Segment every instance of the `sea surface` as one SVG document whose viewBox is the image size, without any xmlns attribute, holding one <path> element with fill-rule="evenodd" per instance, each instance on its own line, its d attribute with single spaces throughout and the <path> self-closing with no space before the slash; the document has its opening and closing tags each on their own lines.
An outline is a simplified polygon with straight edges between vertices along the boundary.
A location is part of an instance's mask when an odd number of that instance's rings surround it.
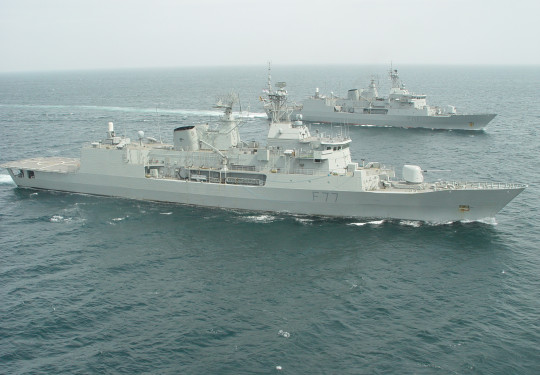
<svg viewBox="0 0 540 375">
<path fill-rule="evenodd" d="M 311 125 L 315 129 L 347 133 L 353 139 L 352 152 L 354 160 L 377 161 L 400 168 L 406 162 L 426 169 L 452 172 L 427 172 L 426 180 L 455 179 L 527 183 L 529 187 L 490 221 L 431 224 L 406 220 L 386 221 L 327 218 L 207 208 L 53 192 L 17 189 L 4 169 L 0 169 L 0 374 L 540 374 L 540 227 L 539 204 L 540 180 L 540 67 L 397 66 L 410 91 L 427 94 L 429 104 L 453 104 L 459 112 L 499 114 L 483 132 L 473 132 Z M 135 138 L 138 131 L 170 143 L 173 129 L 180 125 L 217 121 L 221 112 L 213 107 L 218 97 L 233 91 L 239 93 L 243 139 L 264 141 L 268 124 L 259 98 L 267 80 L 267 66 L 252 67 L 163 69 L 0 74 L 0 163 L 35 156 L 78 157 L 81 144 L 104 138 L 109 120 L 114 122 L 116 132 Z M 272 66 L 272 82 L 286 81 L 291 100 L 299 101 L 316 91 L 345 95 L 348 89 L 365 87 L 374 76 L 383 94 L 388 91 L 387 66 Z"/>
</svg>

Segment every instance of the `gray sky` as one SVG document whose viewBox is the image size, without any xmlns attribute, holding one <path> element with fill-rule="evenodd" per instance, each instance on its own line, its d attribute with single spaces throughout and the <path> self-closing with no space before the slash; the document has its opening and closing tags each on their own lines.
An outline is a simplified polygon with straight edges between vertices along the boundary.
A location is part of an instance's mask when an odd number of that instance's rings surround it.
<svg viewBox="0 0 540 375">
<path fill-rule="evenodd" d="M 540 64 L 540 0 L 325 0 L 266 0 L 147 0 L 0 0 L 0 72 L 137 67 L 153 67 L 245 65 L 265 65 L 268 60 L 280 65 L 297 64 L 387 64 L 391 61 L 400 64 Z"/>
</svg>

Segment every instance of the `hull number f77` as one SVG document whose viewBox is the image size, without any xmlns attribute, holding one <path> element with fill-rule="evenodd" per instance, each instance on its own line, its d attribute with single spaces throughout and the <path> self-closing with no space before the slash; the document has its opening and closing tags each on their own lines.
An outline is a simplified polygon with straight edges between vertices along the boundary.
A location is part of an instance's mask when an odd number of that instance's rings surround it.
<svg viewBox="0 0 540 375">
<path fill-rule="evenodd" d="M 338 193 L 334 192 L 320 192 L 312 191 L 313 201 L 318 202 L 326 202 L 333 203 L 337 202 L 338 198 Z"/>
</svg>

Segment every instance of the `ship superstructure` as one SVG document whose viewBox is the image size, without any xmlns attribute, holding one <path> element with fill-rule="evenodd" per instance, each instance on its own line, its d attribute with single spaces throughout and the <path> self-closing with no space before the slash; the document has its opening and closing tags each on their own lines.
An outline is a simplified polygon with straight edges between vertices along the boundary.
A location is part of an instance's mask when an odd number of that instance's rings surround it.
<svg viewBox="0 0 540 375">
<path fill-rule="evenodd" d="M 332 93 L 328 96 L 322 95 L 317 87 L 314 95 L 304 100 L 295 113 L 301 113 L 304 121 L 326 123 L 332 123 L 354 125 L 365 125 L 389 127 L 422 128 L 452 130 L 483 130 L 496 115 L 492 114 L 459 114 L 454 106 L 448 105 L 442 107 L 428 105 L 426 95 L 411 93 L 399 77 L 397 69 L 390 69 L 389 74 L 391 86 L 388 96 L 379 96 L 376 80 L 372 79 L 367 88 L 349 90 L 345 98 L 338 97 Z"/>
</svg>

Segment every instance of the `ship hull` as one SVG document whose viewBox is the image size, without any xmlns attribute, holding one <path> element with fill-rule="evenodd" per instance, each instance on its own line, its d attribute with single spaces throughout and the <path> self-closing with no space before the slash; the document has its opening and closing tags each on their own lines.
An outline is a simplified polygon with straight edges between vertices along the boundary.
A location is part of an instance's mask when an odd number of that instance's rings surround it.
<svg viewBox="0 0 540 375">
<path fill-rule="evenodd" d="M 510 201 L 523 190 L 523 188 L 446 190 L 419 192 L 415 190 L 341 191 L 337 188 L 321 188 L 334 184 L 291 183 L 288 177 L 269 173 L 266 186 L 246 186 L 154 178 L 105 175 L 75 172 L 71 173 L 41 172 L 36 170 L 34 178 L 18 177 L 9 170 L 14 182 L 21 188 L 41 189 L 133 199 L 176 203 L 212 207 L 309 215 L 366 218 L 419 220 L 429 222 L 474 221 L 493 217 Z"/>
<path fill-rule="evenodd" d="M 352 125 L 365 125 L 383 127 L 422 128 L 448 130 L 483 130 L 496 115 L 495 114 L 445 115 L 430 116 L 426 115 L 411 116 L 405 115 L 379 114 L 371 114 L 340 112 L 334 112 L 330 109 L 316 109 L 304 110 L 293 113 L 296 114 L 301 114 L 303 121 L 312 122 L 341 124 Z"/>
</svg>

